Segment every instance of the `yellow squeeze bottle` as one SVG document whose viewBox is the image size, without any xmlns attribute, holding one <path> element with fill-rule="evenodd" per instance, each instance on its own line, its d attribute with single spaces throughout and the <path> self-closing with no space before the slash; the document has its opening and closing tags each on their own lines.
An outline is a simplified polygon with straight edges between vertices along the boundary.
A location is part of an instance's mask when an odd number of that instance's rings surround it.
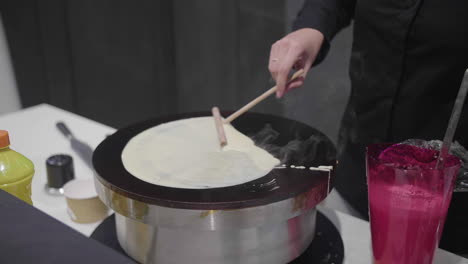
<svg viewBox="0 0 468 264">
<path fill-rule="evenodd" d="M 31 194 L 31 184 L 34 173 L 34 165 L 30 160 L 19 153 L 9 148 L 10 142 L 8 132 L 4 130 L 0 130 L 0 189 L 1 189 L 32 205 Z"/>
</svg>

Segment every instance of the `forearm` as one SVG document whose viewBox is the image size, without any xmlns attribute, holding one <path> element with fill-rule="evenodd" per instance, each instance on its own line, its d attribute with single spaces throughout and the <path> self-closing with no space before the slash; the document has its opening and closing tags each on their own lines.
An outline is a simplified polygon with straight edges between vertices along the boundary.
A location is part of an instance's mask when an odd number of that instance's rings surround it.
<svg viewBox="0 0 468 264">
<path fill-rule="evenodd" d="M 321 32 L 324 36 L 324 41 L 315 61 L 314 65 L 320 63 L 326 55 L 329 49 L 330 43 L 333 38 L 340 30 L 349 25 L 354 15 L 356 0 L 305 0 L 304 4 L 293 24 L 293 29 L 296 30 L 303 28 L 312 28 Z"/>
</svg>

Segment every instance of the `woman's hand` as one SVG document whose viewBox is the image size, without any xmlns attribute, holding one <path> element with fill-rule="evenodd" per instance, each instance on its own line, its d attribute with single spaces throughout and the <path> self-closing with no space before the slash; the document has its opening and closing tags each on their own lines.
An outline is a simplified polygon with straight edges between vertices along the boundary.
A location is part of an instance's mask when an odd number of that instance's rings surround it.
<svg viewBox="0 0 468 264">
<path fill-rule="evenodd" d="M 273 79 L 276 81 L 277 89 L 276 96 L 279 98 L 292 89 L 302 86 L 306 75 L 311 66 L 312 65 L 323 42 L 324 37 L 322 33 L 314 29 L 308 28 L 304 28 L 293 32 L 287 35 L 273 44 L 270 52 L 269 69 Z M 293 68 L 297 70 L 303 68 L 304 72 L 303 76 L 293 81 L 288 83 L 288 77 L 290 72 Z"/>
</svg>

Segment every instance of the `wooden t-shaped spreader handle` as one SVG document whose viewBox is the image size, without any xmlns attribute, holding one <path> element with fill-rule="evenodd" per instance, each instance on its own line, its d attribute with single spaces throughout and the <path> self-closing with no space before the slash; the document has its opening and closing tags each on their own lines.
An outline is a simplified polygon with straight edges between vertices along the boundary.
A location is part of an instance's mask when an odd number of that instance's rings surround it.
<svg viewBox="0 0 468 264">
<path fill-rule="evenodd" d="M 219 142 L 220 142 L 220 146 L 223 147 L 226 145 L 227 145 L 227 140 L 223 125 L 224 125 L 220 111 L 218 107 L 213 107 L 212 110 L 212 114 L 214 118 L 216 128 L 218 136 Z"/>
<path fill-rule="evenodd" d="M 276 84 L 275 86 L 271 88 L 250 102 L 232 114 L 224 120 L 224 123 L 228 124 L 241 115 L 246 112 L 265 99 L 276 92 L 277 88 Z M 293 81 L 294 80 L 302 75 L 304 71 L 305 70 L 301 69 L 297 71 L 296 71 L 289 80 L 289 82 Z"/>
<path fill-rule="evenodd" d="M 215 120 L 216 127 L 221 147 L 225 146 L 227 143 L 227 141 L 224 129 L 223 124 L 228 124 L 241 115 L 246 112 L 265 99 L 276 92 L 277 88 L 276 84 L 273 88 L 271 88 L 247 104 L 232 114 L 223 121 L 219 111 L 218 107 L 212 107 L 212 113 Z M 304 69 L 299 69 L 301 70 L 296 71 L 289 80 L 289 82 L 294 80 L 299 77 L 304 73 Z"/>
</svg>

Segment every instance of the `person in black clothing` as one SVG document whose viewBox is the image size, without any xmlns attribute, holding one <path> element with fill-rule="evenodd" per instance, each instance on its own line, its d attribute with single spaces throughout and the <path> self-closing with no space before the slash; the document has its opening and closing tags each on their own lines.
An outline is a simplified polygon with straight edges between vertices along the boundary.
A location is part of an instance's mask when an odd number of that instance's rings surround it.
<svg viewBox="0 0 468 264">
<path fill-rule="evenodd" d="M 368 144 L 382 142 L 400 142 L 408 138 L 433 139 L 442 139 L 464 73 L 468 66 L 468 1 L 462 0 L 306 0 L 294 23 L 294 31 L 272 45 L 269 64 L 269 69 L 278 86 L 277 96 L 281 97 L 286 92 L 303 84 L 303 78 L 288 84 L 286 82 L 288 74 L 292 68 L 302 68 L 306 71 L 324 59 L 335 34 L 354 20 L 353 45 L 349 72 L 351 80 L 352 92 L 341 125 L 338 147 L 338 160 L 336 189 L 364 218 L 368 217 L 367 191 L 365 169 L 365 148 Z M 468 147 L 468 107 L 464 107 L 455 139 L 463 145 Z"/>
</svg>

